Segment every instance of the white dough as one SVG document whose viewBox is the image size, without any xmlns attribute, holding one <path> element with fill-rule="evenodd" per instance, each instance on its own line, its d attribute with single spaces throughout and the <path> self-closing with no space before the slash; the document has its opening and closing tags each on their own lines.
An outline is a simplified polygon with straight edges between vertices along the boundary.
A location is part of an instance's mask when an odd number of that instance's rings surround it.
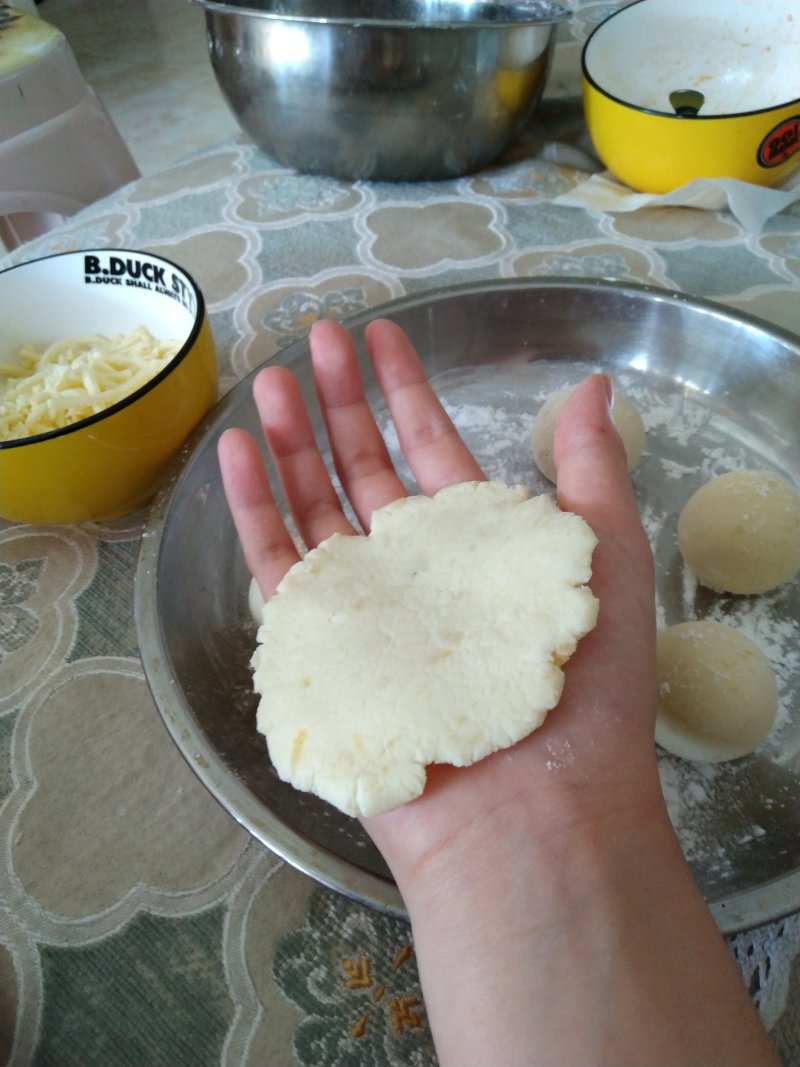
<svg viewBox="0 0 800 1067">
<path fill-rule="evenodd" d="M 770 472 L 755 469 L 732 472 L 713 478 L 694 493 L 683 508 L 678 522 L 678 542 L 681 553 L 700 582 L 716 590 L 739 594 L 756 594 L 768 591 L 792 579 L 800 567 L 800 496 L 785 480 Z"/>
<path fill-rule="evenodd" d="M 248 606 L 253 620 L 257 626 L 261 625 L 265 600 L 258 584 L 255 578 L 251 578 L 248 589 Z"/>
<path fill-rule="evenodd" d="M 657 743 L 671 753 L 688 760 L 716 762 L 738 758 L 751 752 L 766 739 L 774 724 L 778 708 L 778 694 L 775 676 L 768 658 L 754 642 L 732 627 L 713 621 L 682 622 L 660 632 L 658 638 L 659 707 L 655 735 Z"/>
<path fill-rule="evenodd" d="M 556 482 L 556 471 L 554 457 L 554 437 L 557 418 L 561 408 L 575 387 L 569 386 L 560 390 L 548 398 L 538 412 L 533 425 L 531 441 L 534 459 L 541 472 L 552 482 Z M 646 432 L 643 421 L 636 407 L 627 396 L 615 389 L 611 412 L 613 420 L 623 442 L 630 472 L 636 466 L 644 449 Z"/>
<path fill-rule="evenodd" d="M 597 619 L 597 602 L 587 587 L 596 537 L 580 516 L 560 511 L 548 496 L 531 497 L 526 487 L 473 481 L 441 490 L 435 497 L 415 496 L 393 502 L 374 514 L 369 537 L 333 535 L 292 568 L 265 607 L 253 661 L 255 690 L 261 695 L 257 723 L 267 739 L 270 759 L 281 778 L 318 795 L 350 815 L 376 815 L 422 794 L 429 763 L 467 765 L 520 740 L 537 727 L 560 698 L 563 682 L 562 665 Z"/>
</svg>

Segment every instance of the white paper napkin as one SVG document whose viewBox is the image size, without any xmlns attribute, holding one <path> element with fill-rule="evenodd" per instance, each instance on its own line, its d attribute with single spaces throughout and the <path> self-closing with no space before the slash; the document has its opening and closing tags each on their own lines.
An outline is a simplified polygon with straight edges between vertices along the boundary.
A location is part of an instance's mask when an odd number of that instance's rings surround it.
<svg viewBox="0 0 800 1067">
<path fill-rule="evenodd" d="M 651 194 L 635 192 L 615 179 L 609 170 L 592 176 L 570 191 L 555 198 L 552 203 L 611 213 L 636 211 L 646 207 L 679 206 L 716 211 L 728 209 L 747 230 L 759 231 L 766 221 L 800 199 L 800 171 L 780 188 L 768 188 L 735 179 L 696 179 L 666 194 Z"/>
</svg>

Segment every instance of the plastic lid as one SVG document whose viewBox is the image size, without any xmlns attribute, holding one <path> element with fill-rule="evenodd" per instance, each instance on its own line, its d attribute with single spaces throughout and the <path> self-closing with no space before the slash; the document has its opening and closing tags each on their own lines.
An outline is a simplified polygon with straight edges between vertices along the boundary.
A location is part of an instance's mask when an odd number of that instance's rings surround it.
<svg viewBox="0 0 800 1067">
<path fill-rule="evenodd" d="M 44 20 L 0 3 L 0 142 L 6 142 L 37 127 L 76 106 L 88 91 L 75 58 L 63 34 Z"/>
</svg>

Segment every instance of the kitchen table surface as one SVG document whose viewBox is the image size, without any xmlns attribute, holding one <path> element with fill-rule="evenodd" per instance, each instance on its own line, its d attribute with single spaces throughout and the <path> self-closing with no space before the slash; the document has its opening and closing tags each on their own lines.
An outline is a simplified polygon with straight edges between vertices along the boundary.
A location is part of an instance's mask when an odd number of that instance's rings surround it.
<svg viewBox="0 0 800 1067">
<path fill-rule="evenodd" d="M 153 1067 L 435 1064 L 408 925 L 318 884 L 257 843 L 208 793 L 170 739 L 148 690 L 134 623 L 134 574 L 147 511 L 114 522 L 61 527 L 1 525 L 0 582 L 0 1063 Z M 456 284 L 515 278 L 607 279 L 637 283 L 703 298 L 800 334 L 800 205 L 796 200 L 759 223 L 733 210 L 660 205 L 618 212 L 566 203 L 596 169 L 582 119 L 578 82 L 580 42 L 609 5 L 589 3 L 562 32 L 549 88 L 539 114 L 505 158 L 479 174 L 435 184 L 374 184 L 300 175 L 278 165 L 241 135 L 133 183 L 4 258 L 3 267 L 58 251 L 89 248 L 143 248 L 175 261 L 192 273 L 206 296 L 219 355 L 222 394 L 263 361 L 275 360 L 320 317 L 346 319 L 400 297 Z M 796 912 L 727 938 L 746 983 L 787 1064 L 800 1067 L 800 916 Z"/>
</svg>

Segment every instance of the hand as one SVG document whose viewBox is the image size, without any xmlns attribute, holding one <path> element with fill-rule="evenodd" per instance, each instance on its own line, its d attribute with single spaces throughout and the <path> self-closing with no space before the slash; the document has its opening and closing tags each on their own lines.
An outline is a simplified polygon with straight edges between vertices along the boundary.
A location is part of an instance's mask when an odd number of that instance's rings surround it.
<svg viewBox="0 0 800 1067">
<path fill-rule="evenodd" d="M 538 730 L 518 744 L 466 768 L 431 766 L 424 795 L 411 803 L 364 822 L 395 875 L 411 916 L 426 1001 L 441 1063 L 445 1065 L 559 1063 L 774 1063 L 772 1052 L 677 845 L 660 790 L 653 735 L 657 700 L 653 564 L 618 436 L 609 417 L 609 382 L 596 375 L 579 384 L 559 416 L 555 445 L 558 504 L 584 517 L 598 537 L 591 586 L 600 603 L 598 623 L 566 665 L 563 698 Z M 310 340 L 314 377 L 338 478 L 364 532 L 374 510 L 405 494 L 365 399 L 352 341 L 344 329 L 327 320 L 314 326 Z M 374 374 L 386 398 L 403 453 L 423 493 L 433 494 L 444 486 L 485 477 L 437 399 L 406 336 L 392 322 L 377 320 L 367 328 L 366 339 Z M 309 549 L 335 532 L 355 535 L 319 454 L 297 383 L 287 370 L 274 365 L 257 375 L 253 390 L 265 436 L 297 530 Z M 257 445 L 244 431 L 231 429 L 218 442 L 225 491 L 249 568 L 267 599 L 299 556 L 275 502 Z"/>
<path fill-rule="evenodd" d="M 436 847 L 436 829 L 447 840 L 466 809 L 483 814 L 503 796 L 518 797 L 529 806 L 534 779 L 544 786 L 547 798 L 587 784 L 606 805 L 640 803 L 625 793 L 629 785 L 639 790 L 645 775 L 657 800 L 653 731 L 655 708 L 654 600 L 651 555 L 639 518 L 621 446 L 608 417 L 607 381 L 596 375 L 577 390 L 559 422 L 556 450 L 559 467 L 558 499 L 561 506 L 582 515 L 601 538 L 594 559 L 593 587 L 601 602 L 599 623 L 569 663 L 563 700 L 539 731 L 509 754 L 498 754 L 469 770 L 431 767 L 425 797 L 401 811 L 370 821 L 369 827 L 401 879 L 416 857 Z M 352 341 L 344 328 L 325 320 L 313 328 L 310 340 L 314 376 L 337 474 L 363 529 L 368 530 L 373 510 L 405 494 L 367 404 Z M 366 339 L 375 375 L 386 398 L 403 452 L 423 492 L 431 495 L 444 486 L 484 477 L 429 385 L 420 362 L 404 333 L 389 321 L 376 321 L 367 328 Z M 313 547 L 335 532 L 354 534 L 319 453 L 297 383 L 285 367 L 267 367 L 254 381 L 254 395 L 268 445 L 295 523 L 307 547 Z M 220 440 L 220 459 L 225 489 L 249 567 L 267 599 L 299 555 L 276 506 L 258 448 L 245 432 L 231 429 Z"/>
</svg>

